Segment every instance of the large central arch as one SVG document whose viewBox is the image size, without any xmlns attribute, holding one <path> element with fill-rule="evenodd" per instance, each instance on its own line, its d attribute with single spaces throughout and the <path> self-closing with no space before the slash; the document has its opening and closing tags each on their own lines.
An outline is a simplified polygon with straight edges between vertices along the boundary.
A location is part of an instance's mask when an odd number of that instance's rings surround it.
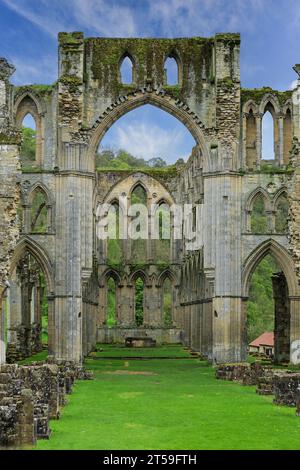
<svg viewBox="0 0 300 470">
<path fill-rule="evenodd" d="M 88 158 L 93 158 L 96 152 L 99 143 L 104 135 L 108 130 L 120 117 L 133 110 L 146 104 L 150 104 L 163 110 L 175 117 L 189 130 L 202 151 L 203 157 L 204 169 L 209 172 L 210 166 L 210 157 L 204 134 L 205 128 L 201 121 L 195 113 L 189 109 L 187 105 L 165 93 L 160 93 L 157 91 L 144 91 L 138 90 L 120 99 L 107 108 L 105 112 L 97 119 L 92 129 L 88 152 Z"/>
</svg>

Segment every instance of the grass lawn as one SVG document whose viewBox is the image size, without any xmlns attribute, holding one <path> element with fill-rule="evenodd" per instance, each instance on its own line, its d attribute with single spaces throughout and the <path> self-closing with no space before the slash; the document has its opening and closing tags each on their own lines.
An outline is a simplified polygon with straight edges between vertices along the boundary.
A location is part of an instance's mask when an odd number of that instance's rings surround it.
<svg viewBox="0 0 300 470">
<path fill-rule="evenodd" d="M 19 365 L 29 365 L 35 362 L 38 362 L 46 360 L 48 355 L 48 350 L 42 350 L 42 351 L 35 354 L 29 357 L 18 362 Z"/>
<path fill-rule="evenodd" d="M 68 397 L 69 404 L 63 409 L 60 421 L 51 421 L 52 435 L 50 440 L 39 440 L 36 447 L 40 450 L 49 449 L 198 449 L 300 449 L 300 419 L 295 416 L 295 409 L 273 405 L 271 397 L 258 396 L 255 392 L 255 387 L 243 386 L 232 382 L 218 381 L 214 378 L 214 369 L 198 359 L 180 359 L 123 360 L 113 359 L 99 360 L 87 359 L 86 366 L 94 371 L 95 381 L 79 381 L 75 384 L 73 394 Z M 164 356 L 167 348 L 170 355 L 185 356 L 186 352 L 179 346 L 155 349 L 155 354 Z M 116 356 L 127 355 L 128 349 L 104 345 L 105 355 Z M 140 350 L 134 350 L 136 355 Z"/>
</svg>

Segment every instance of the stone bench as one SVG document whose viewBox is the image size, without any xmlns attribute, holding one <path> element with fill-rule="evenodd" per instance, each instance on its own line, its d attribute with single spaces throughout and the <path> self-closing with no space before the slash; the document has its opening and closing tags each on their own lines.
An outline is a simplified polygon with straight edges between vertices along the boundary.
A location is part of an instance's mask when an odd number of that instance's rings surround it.
<svg viewBox="0 0 300 470">
<path fill-rule="evenodd" d="M 156 345 L 156 340 L 152 338 L 148 337 L 127 337 L 125 340 L 125 346 L 127 347 L 140 348 L 155 347 Z"/>
</svg>

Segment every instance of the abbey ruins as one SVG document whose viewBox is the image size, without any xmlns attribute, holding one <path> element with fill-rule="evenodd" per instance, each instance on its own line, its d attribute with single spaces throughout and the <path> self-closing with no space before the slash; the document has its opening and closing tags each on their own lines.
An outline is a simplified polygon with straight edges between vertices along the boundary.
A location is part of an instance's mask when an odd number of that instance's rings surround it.
<svg viewBox="0 0 300 470">
<path fill-rule="evenodd" d="M 83 33 L 59 33 L 59 79 L 52 85 L 13 86 L 10 81 L 15 66 L 0 58 L 0 226 L 1 364 L 15 362 L 41 349 L 40 291 L 46 288 L 48 305 L 48 352 L 50 360 L 79 364 L 98 342 L 120 342 L 131 336 L 148 336 L 160 343 L 182 342 L 214 363 L 236 362 L 246 360 L 246 308 L 251 276 L 259 262 L 270 252 L 282 270 L 273 276 L 275 306 L 275 360 L 299 363 L 300 323 L 300 152 L 300 80 L 296 89 L 283 92 L 268 88 L 243 90 L 240 81 L 240 38 L 238 34 L 218 34 L 210 38 L 160 39 L 126 39 L 84 38 Z M 170 171 L 95 171 L 95 153 L 104 134 L 124 114 L 146 104 L 151 104 L 171 114 L 184 124 L 197 143 L 186 164 Z M 138 186 L 146 193 L 146 203 L 201 205 L 200 231 L 202 244 L 194 250 L 188 248 L 184 240 L 171 240 L 167 259 L 158 262 L 154 241 L 143 241 L 143 259 L 135 259 L 136 251 L 131 240 L 120 241 L 120 260 L 111 262 L 108 256 L 107 242 L 96 238 L 96 215 L 98 204 L 116 202 L 120 195 L 130 202 L 131 194 Z M 29 112 L 36 122 L 36 144 L 35 161 L 31 168 L 20 165 L 21 124 Z M 268 110 L 273 117 L 275 159 L 272 163 L 262 160 L 262 118 Z M 116 324 L 110 329 L 107 323 L 107 286 L 110 278 L 115 282 L 116 308 Z M 170 321 L 166 325 L 162 313 L 162 290 L 167 279 L 172 284 L 172 307 Z M 135 311 L 135 282 L 138 277 L 144 282 L 143 321 L 137 325 Z M 253 207 L 258 199 L 263 200 L 264 233 L 255 233 L 251 221 Z M 179 85 L 169 86 L 165 80 L 164 63 L 169 56 L 177 61 Z M 133 79 L 131 85 L 121 83 L 120 64 L 127 55 L 133 63 Z M 46 214 L 47 223 L 43 230 L 37 230 L 36 196 L 42 201 L 38 209 Z M 277 215 L 286 209 L 288 232 L 277 224 Z M 300 76 L 300 65 L 293 68 Z M 46 281 L 42 287 L 40 272 Z"/>
</svg>

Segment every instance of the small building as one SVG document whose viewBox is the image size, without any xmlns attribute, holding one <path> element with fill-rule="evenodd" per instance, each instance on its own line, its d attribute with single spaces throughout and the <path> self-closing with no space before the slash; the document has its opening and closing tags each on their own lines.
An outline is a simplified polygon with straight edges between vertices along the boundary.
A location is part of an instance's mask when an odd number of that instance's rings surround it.
<svg viewBox="0 0 300 470">
<path fill-rule="evenodd" d="M 273 356 L 274 354 L 274 332 L 265 332 L 249 344 L 249 352 L 251 353 L 255 353 L 262 354 L 268 356 Z"/>
</svg>

